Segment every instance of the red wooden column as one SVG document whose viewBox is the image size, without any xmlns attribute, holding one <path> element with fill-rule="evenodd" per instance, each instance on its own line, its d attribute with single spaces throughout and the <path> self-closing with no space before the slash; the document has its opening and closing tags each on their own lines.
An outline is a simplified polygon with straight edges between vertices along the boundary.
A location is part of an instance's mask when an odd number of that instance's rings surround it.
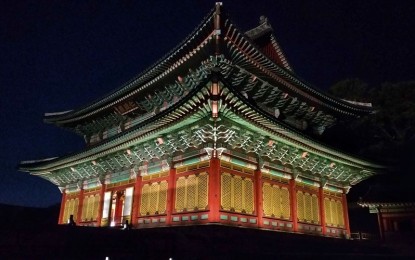
<svg viewBox="0 0 415 260">
<path fill-rule="evenodd" d="M 105 181 L 100 179 L 101 185 L 100 191 L 99 193 L 100 199 L 98 207 L 97 224 L 98 227 L 102 226 L 101 225 L 103 209 L 104 198 L 105 194 L 106 186 Z"/>
<path fill-rule="evenodd" d="M 298 231 L 298 227 L 297 210 L 297 198 L 295 186 L 295 179 L 291 179 L 289 182 L 289 186 L 290 190 L 291 203 L 290 207 L 292 220 L 293 227 L 293 231 L 296 232 Z"/>
<path fill-rule="evenodd" d="M 176 170 L 174 167 L 173 163 L 171 163 L 172 165 L 169 172 L 168 187 L 167 209 L 167 216 L 166 223 L 167 225 L 171 225 L 172 223 L 172 218 L 174 210 L 175 205 L 174 201 L 175 197 L 176 185 Z"/>
<path fill-rule="evenodd" d="M 209 191 L 208 200 L 210 212 L 209 215 L 209 222 L 219 222 L 220 220 L 220 213 L 219 215 L 220 207 L 220 160 L 214 157 L 210 159 L 209 185 Z"/>
<path fill-rule="evenodd" d="M 59 215 L 58 224 L 65 224 L 66 222 L 67 221 L 63 219 L 64 214 L 64 210 L 66 201 L 66 189 L 63 189 L 62 194 L 62 198 L 60 207 L 60 211 Z"/>
<path fill-rule="evenodd" d="M 142 187 L 142 179 L 141 172 L 139 172 L 136 177 L 136 181 L 134 185 L 133 201 L 131 219 L 131 224 L 132 226 L 136 226 L 138 223 L 138 218 L 140 206 L 142 190 L 141 185 Z"/>
<path fill-rule="evenodd" d="M 324 199 L 324 195 L 323 188 L 321 185 L 319 188 L 319 194 L 318 192 L 319 200 L 319 206 L 320 222 L 322 229 L 322 234 L 325 235 L 326 235 L 326 225 L 325 214 Z"/>
<path fill-rule="evenodd" d="M 77 216 L 76 220 L 77 224 L 81 222 L 82 212 L 84 197 L 84 191 L 83 186 L 81 186 L 80 191 L 78 198 L 79 200 Z"/>
<path fill-rule="evenodd" d="M 255 195 L 255 210 L 257 214 L 258 220 L 258 227 L 261 228 L 263 227 L 263 197 L 262 192 L 263 194 L 262 187 L 262 173 L 260 169 L 256 169 L 254 173 L 255 189 L 256 190 Z"/>
<path fill-rule="evenodd" d="M 348 237 L 350 237 L 350 227 L 349 222 L 348 209 L 346 193 L 343 193 L 342 196 L 342 200 L 344 221 L 345 227 L 347 234 Z"/>
</svg>

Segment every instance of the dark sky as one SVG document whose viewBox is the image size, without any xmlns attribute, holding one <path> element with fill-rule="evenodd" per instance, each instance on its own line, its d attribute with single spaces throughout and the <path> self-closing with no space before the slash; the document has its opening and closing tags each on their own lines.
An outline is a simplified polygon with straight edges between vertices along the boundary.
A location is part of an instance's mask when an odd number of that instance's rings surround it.
<svg viewBox="0 0 415 260">
<path fill-rule="evenodd" d="M 42 122 L 43 114 L 77 108 L 103 96 L 137 74 L 160 58 L 188 35 L 214 6 L 214 1 L 185 0 L 181 1 L 107 1 L 107 5 L 99 1 L 0 1 L 0 120 L 0 203 L 42 207 L 60 202 L 60 193 L 53 184 L 28 174 L 15 171 L 19 161 L 59 156 L 80 150 L 83 146 L 83 139 L 70 132 Z M 282 49 L 297 74 L 312 85 L 323 90 L 340 80 L 348 78 L 359 78 L 375 86 L 386 81 L 394 82 L 414 80 L 415 66 L 414 44 L 415 38 L 415 1 L 374 1 L 370 0 L 344 1 L 276 1 L 224 1 L 224 8 L 242 31 L 257 26 L 260 14 L 268 16 Z"/>
</svg>

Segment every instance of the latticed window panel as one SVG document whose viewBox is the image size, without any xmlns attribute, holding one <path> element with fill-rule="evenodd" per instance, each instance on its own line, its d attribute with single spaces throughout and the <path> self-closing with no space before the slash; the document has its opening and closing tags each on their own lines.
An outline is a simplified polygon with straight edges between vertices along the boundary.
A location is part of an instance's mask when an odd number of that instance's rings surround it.
<svg viewBox="0 0 415 260">
<path fill-rule="evenodd" d="M 254 195 L 253 184 L 252 180 L 248 178 L 244 179 L 239 176 L 233 176 L 227 173 L 221 173 L 221 207 L 225 210 L 246 213 L 252 214 L 254 211 Z"/>
<path fill-rule="evenodd" d="M 289 193 L 288 189 L 284 187 L 280 187 L 276 185 L 272 185 L 268 183 L 264 183 L 263 188 L 263 207 L 265 216 L 281 218 L 286 219 L 290 219 L 290 208 Z"/>
<path fill-rule="evenodd" d="M 334 223 L 332 216 L 331 205 L 331 200 L 329 198 L 325 198 L 324 201 L 325 218 L 326 225 L 332 226 Z"/>
<path fill-rule="evenodd" d="M 200 209 L 206 209 L 208 205 L 208 177 L 207 173 L 200 173 L 198 177 L 198 200 L 197 207 Z"/>
<path fill-rule="evenodd" d="M 84 199 L 82 208 L 81 219 L 82 221 L 86 221 L 88 214 L 89 198 L 89 196 L 86 196 Z"/>
<path fill-rule="evenodd" d="M 90 197 L 89 195 L 88 203 L 87 220 L 92 220 L 93 218 L 94 210 L 95 196 L 91 195 Z"/>
<path fill-rule="evenodd" d="M 95 197 L 94 202 L 92 217 L 93 220 L 97 220 L 99 207 L 100 203 L 100 196 L 101 195 L 97 194 L 93 197 Z"/>
<path fill-rule="evenodd" d="M 160 186 L 158 183 L 152 183 L 152 185 L 150 187 L 150 196 L 149 211 L 150 215 L 156 214 L 158 207 L 159 192 Z"/>
<path fill-rule="evenodd" d="M 75 199 L 70 199 L 66 202 L 68 205 L 67 209 L 67 213 L 63 215 L 67 215 L 64 218 L 66 222 L 72 214 L 75 221 L 77 220 L 78 209 L 79 203 L 79 199 L 77 198 L 73 198 Z"/>
<path fill-rule="evenodd" d="M 314 194 L 305 193 L 301 191 L 297 191 L 297 212 L 298 216 L 297 217 L 299 221 L 307 222 L 316 224 L 319 223 L 319 210 L 318 197 Z"/>
<path fill-rule="evenodd" d="M 166 212 L 167 204 L 167 191 L 168 185 L 167 181 L 163 181 L 158 185 L 160 186 L 159 193 L 158 208 L 157 210 L 159 214 L 163 214 Z"/>
<path fill-rule="evenodd" d="M 233 184 L 231 187 L 231 192 L 233 189 L 233 193 L 231 197 L 231 202 L 233 198 L 233 207 L 236 212 L 242 212 L 243 208 L 242 203 L 243 194 L 242 193 L 243 188 L 242 185 L 243 182 L 241 177 L 239 176 L 235 176 L 232 178 Z"/>
<path fill-rule="evenodd" d="M 68 204 L 69 206 L 68 201 L 67 199 L 64 203 L 65 203 L 64 208 L 63 216 L 62 217 L 62 223 L 66 223 L 68 218 Z"/>
<path fill-rule="evenodd" d="M 244 194 L 243 193 L 244 202 L 244 207 L 243 207 L 246 213 L 251 213 L 251 215 L 254 211 L 254 196 L 253 183 L 251 179 L 247 178 L 244 181 L 244 190 L 243 188 Z"/>
<path fill-rule="evenodd" d="M 311 197 L 312 203 L 312 222 L 314 223 L 318 223 L 320 222 L 319 213 L 319 206 L 318 199 L 317 195 L 313 194 Z"/>
<path fill-rule="evenodd" d="M 281 189 L 281 218 L 288 219 L 291 217 L 290 204 L 290 200 L 289 191 L 287 188 L 283 187 Z"/>
<path fill-rule="evenodd" d="M 188 175 L 186 186 L 187 190 L 186 194 L 187 199 L 187 203 L 186 207 L 188 210 L 192 210 L 196 208 L 196 204 L 197 188 L 197 179 L 195 175 L 190 175 L 189 177 Z"/>
<path fill-rule="evenodd" d="M 344 227 L 345 223 L 344 222 L 344 215 L 342 202 L 338 200 L 339 201 L 336 201 L 337 212 L 338 220 L 338 224 L 340 227 Z"/>
<path fill-rule="evenodd" d="M 202 209 L 206 209 L 208 202 L 208 177 L 207 173 L 203 172 L 198 175 L 193 174 L 186 177 L 181 177 L 177 179 L 176 184 L 176 199 L 175 208 L 177 212 L 188 211 L 192 211 Z"/>
<path fill-rule="evenodd" d="M 150 199 L 149 201 L 150 189 L 150 185 L 148 184 L 144 184 L 142 188 L 142 193 L 140 211 L 140 215 L 145 215 L 149 214 L 149 205 Z"/>
<path fill-rule="evenodd" d="M 340 200 L 325 198 L 325 208 L 326 224 L 330 226 L 343 227 L 344 227 L 344 215 L 342 203 Z"/>
<path fill-rule="evenodd" d="M 265 183 L 264 182 L 262 192 L 263 190 L 263 211 L 265 216 L 271 216 L 274 214 L 272 206 L 273 206 L 272 199 L 272 192 L 273 188 L 269 183 Z"/>
<path fill-rule="evenodd" d="M 94 217 L 94 209 L 95 197 L 94 195 L 91 195 L 84 197 L 81 217 L 82 221 L 89 221 L 93 219 Z"/>
<path fill-rule="evenodd" d="M 227 173 L 223 173 L 221 176 L 221 205 L 224 210 L 230 210 L 232 207 L 231 199 L 232 195 L 231 189 L 232 183 L 232 179 L 231 175 Z"/>
<path fill-rule="evenodd" d="M 304 195 L 301 191 L 297 191 L 297 216 L 298 220 L 303 221 L 305 221 L 305 209 L 304 204 L 305 206 L 304 199 Z"/>
<path fill-rule="evenodd" d="M 185 189 L 186 181 L 185 177 L 181 177 L 177 179 L 176 184 L 176 194 L 175 207 L 176 211 L 180 212 L 184 210 L 185 208 Z"/>
<path fill-rule="evenodd" d="M 305 215 L 304 217 L 305 221 L 310 222 L 313 220 L 312 207 L 312 199 L 309 193 L 305 193 L 304 196 L 304 200 L 305 206 L 304 204 L 305 211 Z"/>
<path fill-rule="evenodd" d="M 166 212 L 167 202 L 167 181 L 155 182 L 157 183 L 147 184 L 143 185 L 142 192 L 140 211 L 140 215 L 147 215 L 162 214 Z"/>
<path fill-rule="evenodd" d="M 273 214 L 275 217 L 279 217 L 280 216 L 281 200 L 280 191 L 279 187 L 277 187 L 273 186 L 272 193 L 272 199 L 273 203 L 272 208 Z"/>
</svg>

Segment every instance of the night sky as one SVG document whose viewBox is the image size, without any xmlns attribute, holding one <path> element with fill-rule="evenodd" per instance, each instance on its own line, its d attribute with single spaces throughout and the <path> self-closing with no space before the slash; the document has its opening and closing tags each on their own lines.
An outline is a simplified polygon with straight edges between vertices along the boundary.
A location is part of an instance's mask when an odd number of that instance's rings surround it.
<svg viewBox="0 0 415 260">
<path fill-rule="evenodd" d="M 195 28 L 214 5 L 214 1 L 109 1 L 106 5 L 98 1 L 1 1 L 0 6 L 0 175 L 0 203 L 29 206 L 44 207 L 61 202 L 58 188 L 47 181 L 16 170 L 19 161 L 61 156 L 82 149 L 84 139 L 66 130 L 43 123 L 43 113 L 62 111 L 78 108 L 104 96 L 155 62 L 181 41 Z M 374 87 L 385 81 L 396 82 L 415 79 L 415 56 L 414 52 L 415 30 L 415 1 L 405 1 L 309 1 L 305 4 L 300 1 L 277 0 L 271 1 L 256 0 L 252 1 L 224 1 L 224 9 L 240 29 L 247 30 L 257 25 L 261 14 L 268 17 L 286 57 L 298 75 L 312 86 L 324 90 L 338 81 L 348 78 L 360 78 Z"/>
</svg>

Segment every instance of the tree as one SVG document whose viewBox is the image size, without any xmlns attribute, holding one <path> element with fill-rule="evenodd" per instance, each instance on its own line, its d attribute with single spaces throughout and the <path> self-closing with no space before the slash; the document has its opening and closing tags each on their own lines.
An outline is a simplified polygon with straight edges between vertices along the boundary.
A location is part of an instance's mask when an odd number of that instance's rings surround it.
<svg viewBox="0 0 415 260">
<path fill-rule="evenodd" d="M 376 160 L 386 164 L 394 164 L 396 171 L 407 172 L 415 169 L 415 81 L 409 82 L 389 83 L 385 83 L 378 87 L 367 88 L 369 86 L 359 79 L 348 79 L 335 84 L 328 92 L 340 98 L 356 101 L 372 102 L 375 112 L 375 114 L 360 118 L 351 123 L 340 122 L 340 126 L 335 130 L 341 132 L 334 135 L 344 137 L 343 143 L 348 145 L 350 150 L 358 150 L 359 154 Z"/>
</svg>

